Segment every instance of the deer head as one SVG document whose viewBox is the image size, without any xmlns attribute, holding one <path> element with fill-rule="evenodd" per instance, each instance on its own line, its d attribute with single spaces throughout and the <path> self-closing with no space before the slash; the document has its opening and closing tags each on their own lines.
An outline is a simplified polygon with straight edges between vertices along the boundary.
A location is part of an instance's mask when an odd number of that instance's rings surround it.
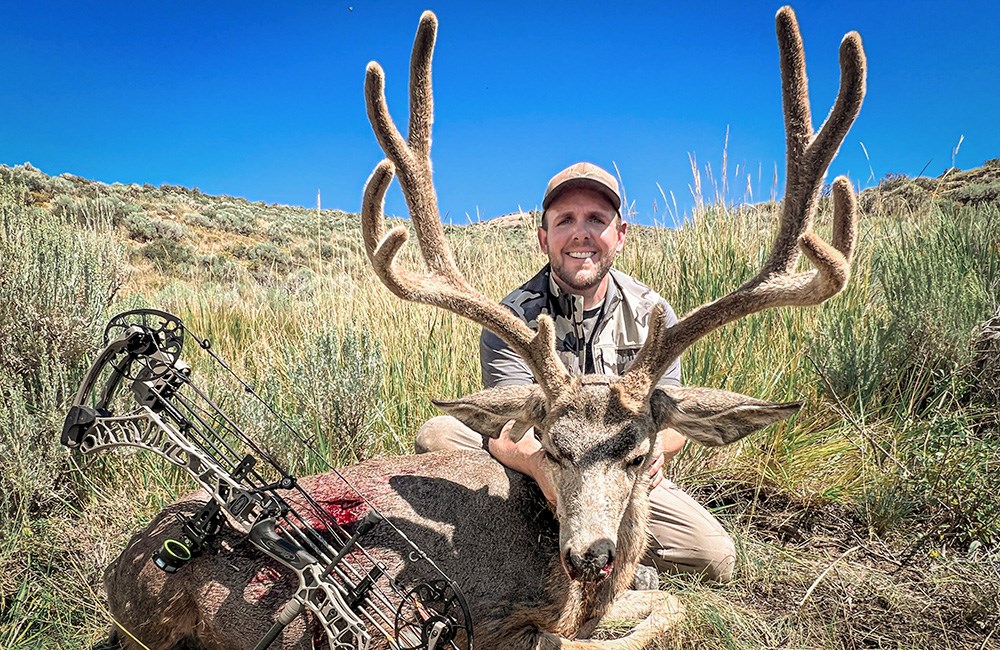
<svg viewBox="0 0 1000 650">
<path fill-rule="evenodd" d="M 488 389 L 457 400 L 434 403 L 483 435 L 495 437 L 509 420 L 515 420 L 514 439 L 533 428 L 548 456 L 547 468 L 557 489 L 561 556 L 571 577 L 594 582 L 610 574 L 617 556 L 635 561 L 643 551 L 647 482 L 645 473 L 658 432 L 669 426 L 702 445 L 729 445 L 753 431 L 797 412 L 800 403 L 773 404 L 726 391 L 694 387 L 657 388 L 657 379 L 685 349 L 717 327 L 770 307 L 818 305 L 840 291 L 848 281 L 856 219 L 856 200 L 849 180 L 839 176 L 833 183 L 834 218 L 832 244 L 810 230 L 825 172 L 859 111 L 865 88 L 865 59 L 858 33 L 846 34 L 840 48 L 841 83 L 834 107 L 817 134 L 812 130 L 802 42 L 793 10 L 785 6 L 776 15 L 787 144 L 787 182 L 780 220 L 770 256 L 758 274 L 727 295 L 701 306 L 668 328 L 662 308 L 654 312 L 646 343 L 624 376 L 571 376 L 554 351 L 554 323 L 543 315 L 535 332 L 504 307 L 483 297 L 460 274 L 443 233 L 432 178 L 430 144 L 432 117 L 431 62 L 438 21 L 432 12 L 422 14 L 411 57 L 409 132 L 405 140 L 390 117 L 384 92 L 384 73 L 376 62 L 368 64 L 365 87 L 368 117 L 387 159 L 379 163 L 366 184 L 361 212 L 365 247 L 379 279 L 400 299 L 446 308 L 494 332 L 525 359 L 537 384 Z M 409 237 L 403 225 L 386 232 L 383 204 L 388 185 L 397 173 L 428 272 L 419 273 L 397 267 L 396 256 Z M 813 264 L 811 271 L 795 272 L 801 253 Z"/>
</svg>

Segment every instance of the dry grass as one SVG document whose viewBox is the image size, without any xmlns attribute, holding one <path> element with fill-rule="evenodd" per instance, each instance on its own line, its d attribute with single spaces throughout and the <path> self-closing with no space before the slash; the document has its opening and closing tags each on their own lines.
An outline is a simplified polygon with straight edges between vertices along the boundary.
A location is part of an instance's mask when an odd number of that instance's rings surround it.
<svg viewBox="0 0 1000 650">
<path fill-rule="evenodd" d="M 966 207 L 936 199 L 902 210 L 897 200 L 866 196 L 855 275 L 848 291 L 819 309 L 759 313 L 706 338 L 684 355 L 685 382 L 734 390 L 777 401 L 804 400 L 800 415 L 723 451 L 687 448 L 671 468 L 672 476 L 717 512 L 739 542 L 741 565 L 736 582 L 722 587 L 666 576 L 664 587 L 678 592 L 690 612 L 672 645 L 701 648 L 998 648 L 1000 561 L 996 553 L 999 514 L 987 502 L 997 491 L 996 409 L 970 388 L 969 369 L 997 367 L 975 358 L 974 325 L 993 312 L 1000 289 L 1000 211 L 991 204 Z M 113 303 L 92 305 L 85 330 L 97 333 L 109 314 L 142 304 L 173 312 L 273 400 L 287 418 L 324 438 L 323 452 L 332 463 L 409 451 L 416 427 L 435 412 L 430 401 L 478 390 L 477 328 L 456 316 L 398 301 L 376 281 L 360 248 L 356 217 L 209 197 L 181 188 L 110 187 L 23 170 L 0 179 L 26 192 L 5 195 L 5 214 L 63 215 L 51 225 L 63 237 L 83 232 L 80 261 L 95 249 L 85 233 L 112 223 L 130 268 Z M 53 357 L 27 389 L 14 377 L 0 375 L 0 396 L 17 404 L 0 418 L 0 442 L 12 453 L 0 460 L 0 480 L 16 479 L 0 522 L 0 648 L 80 648 L 96 642 L 108 624 L 99 585 L 101 570 L 130 534 L 191 483 L 156 459 L 133 453 L 75 459 L 57 445 L 62 413 L 83 368 Z M 702 208 L 679 230 L 633 227 L 619 266 L 667 296 L 680 314 L 728 291 L 753 274 L 766 252 L 778 210 L 775 204 L 736 208 L 715 204 Z M 497 300 L 542 266 L 531 222 L 519 218 L 507 225 L 448 228 L 459 266 L 484 294 Z M 921 303 L 919 282 L 891 282 L 919 273 L 942 286 L 962 288 Z M 210 389 L 223 382 L 207 363 L 193 369 Z M 344 417 L 354 417 L 355 437 L 337 437 Z M 157 256 L 149 246 L 166 240 L 177 256 Z M 335 405 L 351 398 L 361 410 L 347 413 Z M 822 211 L 816 229 L 826 233 L 830 214 Z M 32 260 L 4 248 L 8 260 Z M 316 376 L 330 390 L 315 395 Z M 183 228 L 166 228 L 155 221 L 168 220 Z"/>
</svg>

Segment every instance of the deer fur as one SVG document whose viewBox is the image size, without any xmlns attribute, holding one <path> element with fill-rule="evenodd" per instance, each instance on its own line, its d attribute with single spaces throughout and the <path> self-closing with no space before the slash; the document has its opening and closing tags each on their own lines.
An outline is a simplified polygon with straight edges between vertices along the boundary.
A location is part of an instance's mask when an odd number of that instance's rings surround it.
<svg viewBox="0 0 1000 650">
<path fill-rule="evenodd" d="M 628 468 L 625 461 L 648 450 L 654 435 L 667 422 L 708 445 L 723 444 L 797 411 L 799 404 L 773 405 L 731 393 L 694 388 L 671 388 L 658 392 L 657 405 L 639 420 L 616 405 L 600 412 L 588 393 L 607 394 L 607 383 L 584 377 L 580 386 L 583 404 L 563 403 L 548 418 L 564 452 L 580 455 L 574 465 L 560 470 L 564 496 L 555 517 L 530 479 L 504 468 L 485 452 L 448 452 L 377 459 L 347 468 L 341 473 L 460 585 L 471 605 L 477 648 L 590 648 L 596 641 L 568 642 L 591 620 L 637 612 L 653 619 L 615 648 L 640 648 L 661 634 L 663 627 L 681 617 L 681 605 L 667 592 L 631 592 L 616 610 L 612 605 L 627 591 L 645 547 L 648 518 L 648 488 L 642 466 Z M 186 646 L 225 650 L 250 647 L 266 633 L 275 612 L 292 596 L 294 579 L 235 533 L 225 533 L 220 554 L 198 556 L 176 574 L 166 575 L 152 564 L 151 556 L 177 528 L 175 513 L 191 514 L 207 496 L 197 492 L 165 509 L 146 529 L 137 534 L 105 574 L 105 588 L 124 648 L 140 648 L 129 635 L 155 650 Z M 496 431 L 497 418 L 524 417 L 541 429 L 549 424 L 524 409 L 537 385 L 491 389 L 441 406 L 470 426 Z M 617 550 L 611 574 L 604 580 L 570 580 L 560 552 L 565 536 L 613 538 Z M 384 526 L 378 526 L 363 540 L 366 549 L 395 572 L 394 578 L 406 587 L 427 579 L 427 575 L 409 574 L 400 540 Z M 301 479 L 301 486 L 321 504 L 334 507 L 357 496 L 336 476 L 327 474 Z M 279 638 L 274 648 L 308 648 L 316 633 L 301 616 Z M 610 498 L 617 502 L 613 513 L 593 502 Z"/>
<path fill-rule="evenodd" d="M 388 159 L 377 165 L 365 188 L 362 217 L 365 248 L 381 281 L 400 298 L 451 310 L 497 333 L 525 358 L 538 384 L 487 390 L 435 404 L 481 434 L 493 438 L 512 419 L 515 439 L 532 429 L 548 455 L 546 466 L 558 495 L 554 516 L 530 479 L 501 466 L 485 452 L 448 452 L 371 460 L 342 471 L 379 510 L 423 549 L 463 590 L 471 606 L 477 648 L 521 650 L 637 650 L 662 637 L 683 615 L 679 601 L 663 591 L 629 592 L 637 564 L 645 549 L 648 518 L 648 468 L 659 431 L 669 427 L 706 446 L 726 445 L 798 411 L 799 403 L 775 404 L 712 388 L 656 388 L 655 379 L 687 347 L 719 326 L 768 307 L 817 305 L 844 288 L 854 245 L 856 202 L 848 179 L 834 181 L 834 234 L 829 245 L 810 230 L 823 175 L 859 110 L 864 91 L 865 61 L 858 34 L 847 34 L 841 46 L 841 91 L 828 119 L 817 134 L 811 128 L 802 45 L 793 11 L 786 6 L 777 13 L 777 24 L 788 151 L 787 193 L 772 252 L 759 274 L 728 295 L 696 309 L 670 328 L 654 317 L 647 343 L 623 378 L 595 375 L 571 377 L 554 352 L 552 321 L 541 317 L 537 332 L 473 289 L 458 270 L 441 228 L 430 163 L 430 132 L 434 114 L 429 72 L 438 22 L 430 11 L 421 16 L 411 62 L 409 135 L 405 140 L 394 125 L 385 102 L 383 71 L 375 62 L 368 65 L 365 93 L 372 128 Z M 274 614 L 292 595 L 293 585 L 277 566 L 234 534 L 225 535 L 222 553 L 198 557 L 179 573 L 167 576 L 151 565 L 150 555 L 161 545 L 176 512 L 192 512 L 206 495 L 192 495 L 170 506 L 133 539 L 104 575 L 110 608 L 125 647 L 138 648 L 133 638 L 156 650 L 189 646 L 223 650 L 251 647 L 269 628 Z M 396 256 L 409 237 L 405 226 L 386 231 L 382 205 L 386 189 L 397 172 L 429 273 L 421 274 L 397 267 Z M 380 524 L 362 542 L 404 588 L 427 578 L 414 573 L 397 538 Z M 319 503 L 333 507 L 354 495 L 335 475 L 322 475 L 300 481 Z M 583 640 L 599 619 L 623 617 L 641 622 L 629 635 L 615 641 Z M 274 648 L 308 648 L 318 635 L 308 617 L 299 617 L 281 634 Z M 813 271 L 795 272 L 800 252 L 814 265 Z"/>
</svg>

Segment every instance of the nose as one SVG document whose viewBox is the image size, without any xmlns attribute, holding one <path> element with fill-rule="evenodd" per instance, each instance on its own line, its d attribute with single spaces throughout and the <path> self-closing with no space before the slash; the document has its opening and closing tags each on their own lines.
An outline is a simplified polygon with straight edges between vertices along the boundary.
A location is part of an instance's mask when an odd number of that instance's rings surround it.
<svg viewBox="0 0 1000 650">
<path fill-rule="evenodd" d="M 575 224 L 573 228 L 572 235 L 573 238 L 579 240 L 586 240 L 592 238 L 594 234 L 595 225 L 587 221 L 583 221 Z"/>
<path fill-rule="evenodd" d="M 571 579 L 587 582 L 599 582 L 608 577 L 613 569 L 616 546 L 612 540 L 602 539 L 594 543 L 582 553 L 578 553 L 571 549 L 567 549 L 563 555 L 564 565 Z"/>
</svg>

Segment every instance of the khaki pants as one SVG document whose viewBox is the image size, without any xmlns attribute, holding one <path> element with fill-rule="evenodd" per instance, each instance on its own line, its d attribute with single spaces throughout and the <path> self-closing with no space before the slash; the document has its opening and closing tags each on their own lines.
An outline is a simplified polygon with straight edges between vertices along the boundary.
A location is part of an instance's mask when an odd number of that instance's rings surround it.
<svg viewBox="0 0 1000 650">
<path fill-rule="evenodd" d="M 644 562 L 666 573 L 699 573 L 709 580 L 726 582 L 731 579 L 735 563 L 735 551 L 733 541 L 714 516 L 674 484 L 665 479 L 650 492 L 650 547 Z M 470 449 L 486 449 L 484 438 L 451 416 L 437 416 L 427 421 L 417 433 L 416 453 L 445 450 Z"/>
</svg>

